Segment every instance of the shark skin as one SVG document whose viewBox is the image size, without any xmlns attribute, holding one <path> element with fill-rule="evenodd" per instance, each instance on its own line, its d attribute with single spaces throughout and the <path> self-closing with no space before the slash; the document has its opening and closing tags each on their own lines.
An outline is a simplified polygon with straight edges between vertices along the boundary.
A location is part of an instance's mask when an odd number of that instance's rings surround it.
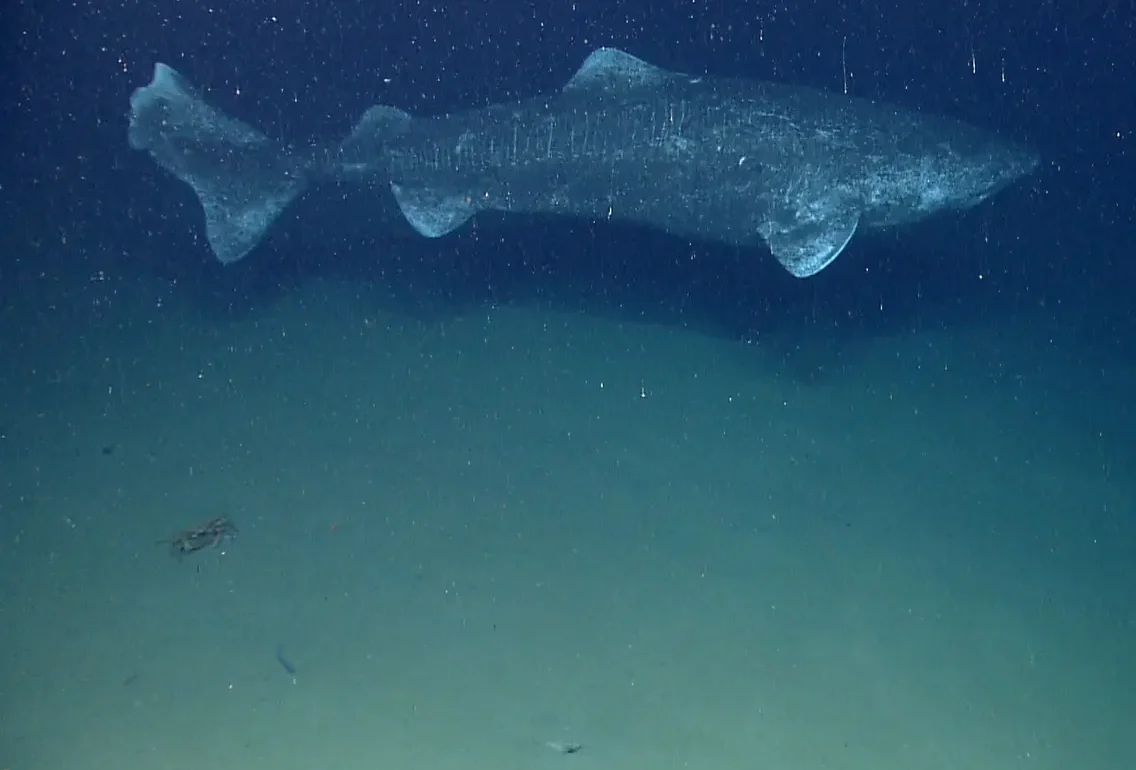
<svg viewBox="0 0 1136 770">
<path fill-rule="evenodd" d="M 559 94 L 428 118 L 414 118 L 391 107 L 372 107 L 345 146 L 383 136 L 395 199 L 412 226 L 425 236 L 440 238 L 482 211 L 557 214 L 598 219 L 619 218 L 692 239 L 746 246 L 763 241 L 788 272 L 799 277 L 813 276 L 831 263 L 860 229 L 889 227 L 920 220 L 940 211 L 971 207 L 1036 168 L 1039 159 L 1032 151 L 963 123 L 822 91 L 753 81 L 693 77 L 660 69 L 613 48 L 596 50 Z"/>
<path fill-rule="evenodd" d="M 1038 157 L 1030 150 L 963 123 L 823 91 L 745 80 L 694 77 L 657 68 L 615 48 L 596 50 L 559 93 L 422 119 L 383 104 L 370 108 L 348 138 L 336 145 L 291 149 L 211 107 L 179 73 L 158 63 L 152 81 L 132 94 L 128 142 L 193 189 L 204 211 L 207 240 L 220 262 L 235 262 L 254 249 L 283 210 L 313 182 L 330 180 L 391 189 L 394 198 L 377 196 L 374 215 L 380 221 L 400 214 L 422 235 L 441 238 L 482 211 L 552 214 L 598 219 L 619 218 L 686 238 L 748 247 L 763 243 L 790 273 L 801 278 L 819 273 L 835 259 L 858 231 L 918 221 L 941 211 L 972 207 L 1037 167 Z"/>
</svg>

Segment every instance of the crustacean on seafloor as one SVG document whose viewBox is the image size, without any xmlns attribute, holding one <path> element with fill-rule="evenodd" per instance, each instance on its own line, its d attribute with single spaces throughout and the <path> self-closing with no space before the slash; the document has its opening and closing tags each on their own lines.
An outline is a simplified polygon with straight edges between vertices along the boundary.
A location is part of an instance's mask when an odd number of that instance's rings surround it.
<svg viewBox="0 0 1136 770">
<path fill-rule="evenodd" d="M 182 530 L 162 540 L 156 541 L 160 544 L 168 544 L 172 555 L 180 559 L 184 556 L 209 547 L 218 547 L 222 542 L 235 538 L 239 531 L 231 519 L 225 515 L 221 515 L 208 520 L 196 526 Z"/>
</svg>

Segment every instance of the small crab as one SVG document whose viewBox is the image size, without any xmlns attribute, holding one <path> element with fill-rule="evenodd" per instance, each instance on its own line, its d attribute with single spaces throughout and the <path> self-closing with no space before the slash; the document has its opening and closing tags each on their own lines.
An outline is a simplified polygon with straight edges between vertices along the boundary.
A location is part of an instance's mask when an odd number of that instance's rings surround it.
<svg viewBox="0 0 1136 770">
<path fill-rule="evenodd" d="M 160 544 L 168 544 L 172 555 L 180 558 L 208 547 L 218 547 L 223 541 L 234 539 L 239 530 L 228 516 L 221 515 L 193 527 L 180 531 L 165 539 L 156 541 Z"/>
</svg>

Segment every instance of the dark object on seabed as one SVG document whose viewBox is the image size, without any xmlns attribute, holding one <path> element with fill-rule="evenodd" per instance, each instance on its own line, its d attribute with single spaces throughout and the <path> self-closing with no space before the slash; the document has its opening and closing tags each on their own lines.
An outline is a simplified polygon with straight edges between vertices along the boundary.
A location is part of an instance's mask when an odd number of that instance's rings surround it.
<svg viewBox="0 0 1136 770">
<path fill-rule="evenodd" d="M 545 746 L 561 754 L 567 755 L 577 753 L 582 750 L 583 746 L 582 744 L 574 742 L 548 741 Z"/>
<path fill-rule="evenodd" d="M 160 544 L 168 544 L 172 555 L 180 558 L 208 547 L 218 547 L 223 541 L 234 539 L 239 531 L 237 527 L 228 516 L 222 515 L 176 533 L 168 538 L 156 542 Z"/>
<path fill-rule="evenodd" d="M 288 658 L 284 656 L 283 648 L 283 644 L 278 644 L 276 650 L 276 659 L 278 662 L 289 675 L 296 675 L 296 669 L 293 663 Z"/>
</svg>

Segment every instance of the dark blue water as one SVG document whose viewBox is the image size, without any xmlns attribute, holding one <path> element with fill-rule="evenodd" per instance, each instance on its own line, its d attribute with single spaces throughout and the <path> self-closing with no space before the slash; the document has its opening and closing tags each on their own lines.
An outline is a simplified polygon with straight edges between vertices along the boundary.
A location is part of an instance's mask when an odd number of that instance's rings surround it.
<svg viewBox="0 0 1136 770">
<path fill-rule="evenodd" d="M 84 244 L 56 260 L 49 249 L 33 258 L 12 247 L 2 259 L 5 292 L 20 278 L 106 269 L 108 257 L 134 269 L 188 279 L 206 305 L 257 304 L 314 274 L 374 275 L 367 199 L 342 191 L 310 196 L 287 217 L 264 254 L 221 275 L 201 243 L 196 209 L 157 204 L 155 189 L 165 178 L 144 154 L 130 151 L 123 136 L 130 90 L 147 82 L 155 60 L 169 62 L 202 88 L 215 105 L 276 136 L 298 143 L 344 135 L 367 106 L 380 101 L 425 114 L 507 100 L 558 88 L 595 46 L 615 45 L 660 66 L 683 71 L 759 78 L 830 89 L 957 117 L 1035 145 L 1046 159 L 1041 172 L 980 211 L 932 223 L 903 238 L 862 242 L 815 281 L 791 281 L 767 258 L 719 246 L 685 243 L 637 230 L 558 221 L 510 225 L 508 237 L 411 245 L 397 264 L 382 267 L 383 279 L 415 305 L 427 295 L 445 303 L 544 295 L 601 297 L 610 310 L 663 315 L 681 305 L 686 320 L 731 335 L 771 326 L 803 308 L 827 324 L 870 328 L 904 324 L 930 307 L 962 313 L 1013 313 L 1020 303 L 1084 308 L 1093 341 L 1132 356 L 1132 320 L 1127 299 L 1135 278 L 1126 246 L 1133 233 L 1134 21 L 1131 3 L 1112 1 L 1079 5 L 977 2 L 920 4 L 744 3 L 720 10 L 696 3 L 583 2 L 567 7 L 491 2 L 465 8 L 415 3 L 244 3 L 221 8 L 187 1 L 52 9 L 18 2 L 4 26 L 5 147 L 2 176 L 9 237 Z M 452 251 L 460 241 L 461 270 L 452 270 Z"/>
</svg>

